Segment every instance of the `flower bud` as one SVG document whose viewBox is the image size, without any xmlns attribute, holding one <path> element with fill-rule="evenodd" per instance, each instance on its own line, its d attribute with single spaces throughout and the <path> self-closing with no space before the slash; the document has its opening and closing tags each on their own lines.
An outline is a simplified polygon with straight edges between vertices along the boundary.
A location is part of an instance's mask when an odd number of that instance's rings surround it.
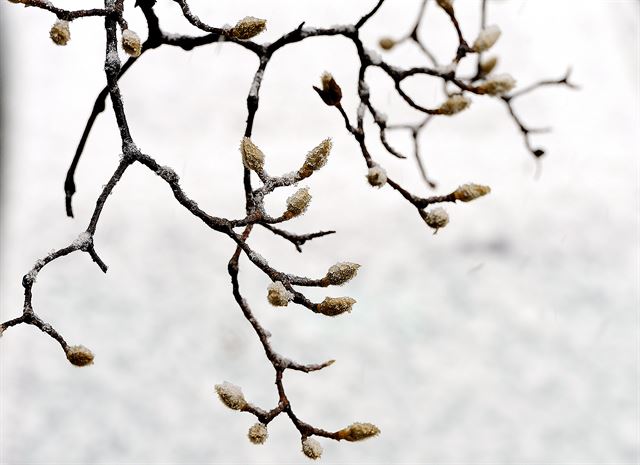
<svg viewBox="0 0 640 465">
<path fill-rule="evenodd" d="M 379 44 L 382 49 L 386 50 L 390 50 L 396 45 L 396 41 L 393 39 L 389 37 L 384 37 L 379 40 Z"/>
<path fill-rule="evenodd" d="M 420 212 L 423 218 L 427 225 L 435 230 L 434 234 L 441 228 L 445 227 L 449 221 L 449 217 L 446 211 L 443 207 L 438 207 L 426 212 Z"/>
<path fill-rule="evenodd" d="M 86 366 L 92 364 L 94 359 L 94 355 L 89 349 L 82 345 L 76 345 L 67 347 L 66 352 L 66 356 L 70 363 L 77 366 Z"/>
<path fill-rule="evenodd" d="M 505 94 L 511 90 L 515 87 L 516 83 L 515 79 L 509 74 L 503 74 L 497 75 L 490 77 L 488 77 L 486 81 L 480 84 L 478 87 L 479 92 L 482 93 L 496 96 Z"/>
<path fill-rule="evenodd" d="M 469 107 L 471 100 L 461 94 L 456 94 L 451 96 L 440 106 L 439 110 L 440 114 L 447 115 L 453 115 L 462 111 Z"/>
<path fill-rule="evenodd" d="M 323 302 L 317 305 L 317 312 L 329 316 L 336 316 L 343 313 L 351 311 L 352 307 L 356 302 L 356 300 L 348 297 L 337 297 L 339 298 L 326 297 Z"/>
<path fill-rule="evenodd" d="M 62 46 L 66 45 L 70 39 L 70 35 L 69 22 L 64 20 L 57 20 L 53 25 L 50 31 L 50 37 L 55 44 Z"/>
<path fill-rule="evenodd" d="M 481 30 L 473 45 L 473 49 L 477 52 L 483 52 L 491 48 L 496 42 L 500 36 L 501 32 L 498 26 L 492 25 Z"/>
<path fill-rule="evenodd" d="M 453 193 L 456 200 L 459 200 L 464 202 L 468 202 L 485 195 L 491 192 L 491 188 L 489 186 L 481 185 L 471 183 L 459 186 Z"/>
<path fill-rule="evenodd" d="M 380 188 L 386 184 L 387 180 L 387 174 L 385 170 L 380 166 L 376 164 L 369 169 L 366 176 L 367 180 L 371 186 Z"/>
<path fill-rule="evenodd" d="M 496 56 L 492 56 L 488 58 L 481 61 L 480 66 L 480 71 L 482 76 L 485 76 L 491 73 L 496 66 L 498 62 L 498 58 Z"/>
<path fill-rule="evenodd" d="M 140 56 L 142 49 L 141 41 L 138 35 L 133 31 L 129 29 L 125 29 L 122 33 L 122 47 L 125 52 L 132 57 L 136 57 Z"/>
<path fill-rule="evenodd" d="M 356 276 L 358 268 L 361 266 L 358 264 L 347 262 L 340 262 L 330 267 L 324 279 L 331 285 L 341 285 L 347 282 Z"/>
<path fill-rule="evenodd" d="M 301 215 L 305 212 L 310 202 L 312 197 L 309 193 L 309 187 L 305 187 L 298 190 L 287 199 L 287 209 L 285 215 L 288 219 Z"/>
<path fill-rule="evenodd" d="M 252 142 L 250 138 L 244 137 L 241 142 L 240 149 L 242 156 L 243 163 L 245 167 L 254 171 L 259 172 L 263 171 L 265 157 L 262 151 Z"/>
<path fill-rule="evenodd" d="M 251 16 L 247 16 L 236 23 L 236 24 L 229 32 L 230 37 L 242 40 L 247 40 L 252 38 L 264 31 L 266 28 L 266 20 L 257 18 Z"/>
<path fill-rule="evenodd" d="M 322 90 L 315 86 L 313 88 L 327 105 L 331 106 L 335 106 L 339 104 L 341 100 L 342 96 L 342 92 L 340 86 L 336 82 L 333 77 L 330 73 L 325 71 L 321 77 Z"/>
<path fill-rule="evenodd" d="M 318 170 L 323 167 L 326 163 L 332 147 L 332 142 L 330 138 L 324 140 L 307 154 L 305 161 L 298 173 L 302 178 L 309 177 L 313 172 Z"/>
<path fill-rule="evenodd" d="M 272 282 L 268 287 L 268 293 L 267 298 L 269 302 L 274 306 L 287 306 L 288 304 L 294 297 L 292 293 L 288 291 L 280 281 Z"/>
<path fill-rule="evenodd" d="M 318 441 L 314 439 L 309 437 L 302 441 L 302 452 L 309 458 L 315 460 L 320 458 L 323 452 L 323 449 L 321 445 Z"/>
<path fill-rule="evenodd" d="M 248 437 L 251 443 L 256 444 L 261 444 L 265 443 L 268 437 L 268 433 L 267 426 L 262 423 L 256 423 L 249 429 L 248 433 Z"/>
<path fill-rule="evenodd" d="M 240 387 L 226 381 L 221 384 L 215 385 L 215 389 L 222 403 L 229 408 L 235 410 L 243 410 L 247 405 L 247 403 Z"/>
<path fill-rule="evenodd" d="M 377 435 L 380 433 L 380 429 L 377 426 L 370 423 L 354 423 L 349 426 L 337 432 L 338 438 L 342 440 L 346 440 L 351 442 L 358 441 L 372 437 Z"/>
</svg>

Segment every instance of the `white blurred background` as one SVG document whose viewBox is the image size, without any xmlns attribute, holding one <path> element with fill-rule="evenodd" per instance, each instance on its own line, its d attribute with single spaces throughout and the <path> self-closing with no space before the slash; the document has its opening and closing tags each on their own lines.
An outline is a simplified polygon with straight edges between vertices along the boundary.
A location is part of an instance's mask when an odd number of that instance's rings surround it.
<svg viewBox="0 0 640 465">
<path fill-rule="evenodd" d="M 343 88 L 345 109 L 354 116 L 357 68 L 354 47 L 344 38 L 314 38 L 278 51 L 266 72 L 253 138 L 267 154 L 267 169 L 274 173 L 296 170 L 308 150 L 329 135 L 335 140 L 329 165 L 307 182 L 314 197 L 309 213 L 288 226 L 299 233 L 334 228 L 339 234 L 308 243 L 300 256 L 289 243 L 258 229 L 249 242 L 278 269 L 316 277 L 337 261 L 354 261 L 363 265 L 357 279 L 329 295 L 351 295 L 359 301 L 350 315 L 326 319 L 299 308 L 273 309 L 264 299 L 268 279 L 242 260 L 241 287 L 260 320 L 273 334 L 272 343 L 279 352 L 302 363 L 338 359 L 333 367 L 309 375 L 286 372 L 285 383 L 295 410 L 303 420 L 332 431 L 355 421 L 371 421 L 383 429 L 379 438 L 355 444 L 324 441 L 324 463 L 543 464 L 637 464 L 639 455 L 639 145 L 638 1 L 490 1 L 489 24 L 498 24 L 504 33 L 493 51 L 500 56 L 499 72 L 510 72 L 523 86 L 541 78 L 559 78 L 570 65 L 581 91 L 549 87 L 515 102 L 523 120 L 532 127 L 553 126 L 553 133 L 534 136 L 534 143 L 547 149 L 540 176 L 503 104 L 495 99 L 476 97 L 470 110 L 454 117 L 435 119 L 422 138 L 426 164 L 444 193 L 467 181 L 491 185 L 493 194 L 474 203 L 448 206 L 452 223 L 434 237 L 412 208 L 391 188 L 371 189 L 364 179 L 365 167 L 355 141 L 347 135 L 338 114 L 323 105 L 311 87 L 329 69 Z M 252 446 L 244 435 L 255 419 L 226 409 L 216 398 L 212 386 L 226 379 L 241 386 L 249 400 L 267 409 L 277 402 L 272 368 L 232 298 L 226 264 L 234 249 L 230 240 L 207 229 L 178 205 L 162 181 L 139 166 L 128 171 L 107 203 L 94 241 L 110 269 L 106 276 L 82 253 L 55 261 L 41 273 L 34 289 L 34 309 L 74 344 L 85 344 L 96 353 L 95 365 L 83 370 L 70 366 L 56 342 L 29 326 L 7 329 L 0 343 L 0 461 L 4 464 L 131 464 L 304 463 L 295 429 L 284 416 L 271 423 L 266 445 Z M 53 15 L 2 1 L 4 107 L 0 281 L 2 321 L 21 314 L 21 278 L 35 260 L 72 241 L 86 226 L 97 195 L 118 162 L 119 139 L 110 107 L 98 118 L 76 176 L 75 220 L 64 217 L 63 179 L 94 99 L 104 84 L 102 21 L 94 19 L 73 22 L 69 46 L 56 48 L 47 37 Z M 150 52 L 120 81 L 134 138 L 140 148 L 176 170 L 187 193 L 210 213 L 239 218 L 244 212 L 238 145 L 246 116 L 245 99 L 257 61 L 253 55 L 232 44 L 217 44 L 186 52 L 166 47 Z M 270 42 L 304 21 L 313 27 L 355 22 L 375 1 L 293 0 L 208 2 L 192 0 L 191 7 L 205 22 L 223 26 L 249 14 L 268 19 L 268 30 L 257 39 Z M 371 49 L 381 36 L 399 36 L 411 27 L 420 0 L 388 1 L 361 33 Z M 402 103 L 382 73 L 369 72 L 373 101 L 393 124 L 421 118 Z M 443 62 L 455 50 L 455 35 L 445 15 L 430 4 L 422 33 Z M 411 159 L 400 162 L 384 152 L 370 132 L 373 155 L 393 176 L 417 193 L 428 194 Z M 441 102 L 441 86 L 428 78 L 416 78 L 406 87 L 423 105 Z M 157 10 L 166 31 L 191 31 L 173 1 L 159 0 Z M 478 31 L 479 1 L 455 2 L 465 35 L 472 40 Z M 383 56 L 401 67 L 426 63 L 410 44 Z M 129 4 L 129 27 L 145 35 L 143 16 Z M 274 214 L 281 211 L 289 191 L 273 195 L 268 205 Z M 100 6 L 100 1 L 58 1 L 56 5 L 69 8 Z M 396 133 L 391 142 L 407 153 L 411 145 L 406 134 Z M 308 296 L 320 301 L 327 291 L 312 290 Z"/>
</svg>

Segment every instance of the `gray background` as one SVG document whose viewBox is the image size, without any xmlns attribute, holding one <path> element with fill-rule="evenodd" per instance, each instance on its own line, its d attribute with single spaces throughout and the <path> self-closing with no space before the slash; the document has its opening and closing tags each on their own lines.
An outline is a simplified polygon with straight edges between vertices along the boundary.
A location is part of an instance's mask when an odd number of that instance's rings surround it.
<svg viewBox="0 0 640 465">
<path fill-rule="evenodd" d="M 278 52 L 267 72 L 253 138 L 266 153 L 269 172 L 286 172 L 298 167 L 307 151 L 329 135 L 336 144 L 329 164 L 308 182 L 314 198 L 309 212 L 290 226 L 300 232 L 332 228 L 339 234 L 307 244 L 301 257 L 290 244 L 259 230 L 249 242 L 278 269 L 317 277 L 339 259 L 363 264 L 357 279 L 330 295 L 350 294 L 359 301 L 350 316 L 323 319 L 300 308 L 272 309 L 265 300 L 266 278 L 242 260 L 241 282 L 246 296 L 282 354 L 305 363 L 337 358 L 335 366 L 316 374 L 287 373 L 285 380 L 295 409 L 306 422 L 334 430 L 357 420 L 374 422 L 383 430 L 379 438 L 355 445 L 322 441 L 325 463 L 610 464 L 639 463 L 638 356 L 638 126 L 638 3 L 629 1 L 490 1 L 489 24 L 499 24 L 504 34 L 493 50 L 500 56 L 499 72 L 511 72 L 521 86 L 545 77 L 560 77 L 570 64 L 583 90 L 545 89 L 517 102 L 517 108 L 530 126 L 553 126 L 554 132 L 533 139 L 549 151 L 537 181 L 536 169 L 502 103 L 477 96 L 468 112 L 435 121 L 422 138 L 427 165 L 445 193 L 468 181 L 490 184 L 493 194 L 470 204 L 448 206 L 452 223 L 434 237 L 413 210 L 391 189 L 372 190 L 364 180 L 365 168 L 355 142 L 346 134 L 337 113 L 323 106 L 310 87 L 324 70 L 330 70 L 344 89 L 346 110 L 355 115 L 356 70 L 353 45 L 341 38 L 312 39 Z M 0 341 L 0 461 L 5 464 L 303 463 L 296 430 L 282 417 L 269 426 L 270 438 L 264 446 L 252 446 L 244 436 L 253 418 L 225 409 L 215 397 L 212 385 L 227 380 L 242 386 L 248 399 L 268 409 L 276 400 L 271 367 L 232 298 L 226 264 L 234 249 L 229 239 L 211 232 L 177 205 L 163 181 L 136 166 L 125 175 L 106 206 L 94 241 L 110 268 L 106 277 L 85 255 L 75 254 L 46 267 L 35 287 L 34 309 L 74 344 L 85 344 L 96 353 L 96 364 L 83 370 L 70 366 L 55 342 L 28 326 L 9 329 Z M 55 47 L 47 37 L 53 15 L 2 1 L 0 12 L 6 45 L 1 73 L 6 84 L 0 277 L 2 320 L 19 315 L 22 303 L 21 277 L 39 257 L 70 242 L 85 228 L 97 195 L 118 161 L 119 146 L 115 121 L 109 110 L 99 118 L 77 173 L 76 220 L 65 219 L 62 188 L 65 172 L 95 96 L 103 84 L 104 31 L 98 18 L 74 22 L 68 47 Z M 135 141 L 145 151 L 176 170 L 187 193 L 216 215 L 238 217 L 244 212 L 238 145 L 246 119 L 244 101 L 257 60 L 234 45 L 211 45 L 190 53 L 164 48 L 148 54 L 121 83 Z M 269 19 L 269 29 L 258 40 L 272 41 L 304 20 L 315 27 L 354 22 L 374 1 L 291 1 L 190 2 L 204 21 L 222 26 L 248 14 Z M 398 36 L 412 24 L 418 1 L 388 1 L 362 34 L 371 49 L 382 35 Z M 417 118 L 394 93 L 389 81 L 375 70 L 369 74 L 373 101 L 395 123 Z M 424 33 L 442 60 L 453 52 L 456 38 L 445 16 L 431 5 Z M 416 192 L 427 193 L 411 160 L 396 161 L 372 141 L 374 156 L 393 176 Z M 431 79 L 417 77 L 406 88 L 425 105 L 439 104 L 441 87 Z M 478 30 L 478 4 L 459 0 L 456 5 L 465 34 L 472 39 Z M 172 1 L 158 2 L 167 31 L 190 31 Z M 425 63 L 417 51 L 408 45 L 384 56 L 402 66 Z M 126 15 L 133 29 L 144 33 L 142 16 L 133 9 Z M 99 1 L 58 1 L 57 5 L 70 8 L 101 5 Z M 289 191 L 271 197 L 268 208 L 280 212 Z M 391 139 L 403 151 L 411 146 L 404 133 Z M 313 290 L 308 295 L 318 301 L 327 291 Z"/>
</svg>

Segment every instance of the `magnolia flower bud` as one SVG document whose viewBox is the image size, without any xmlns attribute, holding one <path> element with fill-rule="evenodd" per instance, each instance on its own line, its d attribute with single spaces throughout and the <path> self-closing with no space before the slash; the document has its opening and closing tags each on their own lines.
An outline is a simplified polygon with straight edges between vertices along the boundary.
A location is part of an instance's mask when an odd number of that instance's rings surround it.
<svg viewBox="0 0 640 465">
<path fill-rule="evenodd" d="M 343 313 L 351 311 L 352 307 L 356 302 L 356 300 L 348 297 L 337 297 L 339 298 L 326 297 L 323 302 L 317 305 L 317 312 L 329 316 L 336 316 Z"/>
<path fill-rule="evenodd" d="M 423 218 L 427 225 L 435 230 L 434 234 L 441 228 L 445 227 L 449 221 L 449 217 L 446 211 L 442 207 L 438 207 L 426 212 L 421 212 Z"/>
<path fill-rule="evenodd" d="M 310 202 L 312 197 L 309 193 L 309 187 L 305 187 L 298 190 L 287 199 L 287 210 L 285 214 L 286 218 L 292 218 L 303 214 L 306 210 Z"/>
<path fill-rule="evenodd" d="M 501 32 L 498 26 L 492 25 L 481 30 L 473 45 L 473 49 L 477 52 L 483 52 L 491 48 L 496 42 L 500 36 Z"/>
<path fill-rule="evenodd" d="M 385 170 L 380 166 L 376 164 L 369 169 L 366 176 L 367 180 L 371 186 L 380 188 L 386 184 L 387 180 L 387 174 Z"/>
<path fill-rule="evenodd" d="M 287 306 L 288 304 L 294 297 L 292 293 L 288 291 L 280 281 L 272 282 L 268 287 L 268 293 L 267 298 L 269 302 L 274 306 Z"/>
<path fill-rule="evenodd" d="M 380 429 L 377 426 L 370 423 L 354 423 L 349 426 L 337 432 L 338 438 L 342 440 L 346 440 L 351 442 L 358 441 L 372 437 L 377 435 L 380 433 Z"/>
<path fill-rule="evenodd" d="M 309 437 L 302 441 L 302 452 L 309 458 L 315 460 L 320 458 L 323 452 L 323 449 L 321 445 L 318 441 L 314 439 Z"/>
<path fill-rule="evenodd" d="M 259 172 L 263 171 L 265 157 L 262 151 L 252 142 L 250 138 L 244 137 L 241 142 L 240 149 L 242 156 L 243 163 L 245 167 L 254 171 Z"/>
<path fill-rule="evenodd" d="M 453 193 L 456 200 L 459 200 L 464 202 L 468 202 L 485 195 L 491 192 L 491 188 L 489 186 L 481 185 L 471 183 L 459 186 Z"/>
<path fill-rule="evenodd" d="M 142 47 L 141 42 L 139 36 L 133 31 L 129 29 L 125 29 L 122 33 L 122 47 L 125 52 L 129 55 L 133 57 L 137 57 L 141 55 Z"/>
<path fill-rule="evenodd" d="M 482 83 L 478 86 L 478 90 L 482 93 L 493 95 L 501 95 L 507 93 L 515 87 L 516 83 L 515 79 L 509 74 L 502 74 L 488 77 L 486 81 Z"/>
<path fill-rule="evenodd" d="M 329 284 L 334 285 L 341 285 L 347 282 L 356 276 L 358 268 L 361 266 L 358 264 L 347 262 L 340 262 L 330 267 L 325 277 Z"/>
<path fill-rule="evenodd" d="M 257 18 L 251 16 L 247 16 L 236 23 L 236 25 L 229 31 L 229 35 L 234 38 L 242 40 L 247 40 L 252 38 L 264 31 L 266 28 L 266 20 Z"/>
<path fill-rule="evenodd" d="M 92 364 L 94 359 L 94 355 L 89 349 L 82 345 L 76 345 L 67 347 L 66 352 L 66 356 L 69 361 L 74 365 L 79 366 L 84 366 Z"/>
<path fill-rule="evenodd" d="M 298 173 L 302 178 L 309 177 L 313 172 L 318 170 L 323 167 L 326 163 L 332 147 L 332 142 L 330 138 L 324 140 L 307 154 L 305 161 Z"/>
<path fill-rule="evenodd" d="M 247 405 L 247 403 L 240 387 L 226 381 L 221 384 L 215 385 L 215 389 L 222 403 L 229 408 L 235 410 L 243 410 Z"/>
<path fill-rule="evenodd" d="M 389 37 L 384 37 L 379 40 L 379 44 L 381 48 L 385 50 L 389 50 L 393 48 L 396 44 L 395 40 Z"/>
<path fill-rule="evenodd" d="M 481 61 L 480 66 L 480 71 L 482 76 L 485 76 L 492 72 L 493 70 L 496 66 L 498 62 L 498 58 L 496 56 L 492 56 L 488 58 Z"/>
<path fill-rule="evenodd" d="M 262 423 L 256 423 L 249 429 L 248 433 L 248 437 L 251 443 L 256 444 L 264 444 L 268 437 L 268 433 L 267 426 Z"/>
<path fill-rule="evenodd" d="M 321 77 L 322 90 L 315 86 L 312 88 L 317 92 L 324 102 L 326 104 L 330 106 L 335 106 L 339 104 L 341 100 L 342 96 L 342 92 L 340 87 L 330 73 L 325 71 Z"/>
<path fill-rule="evenodd" d="M 460 112 L 469 107 L 471 100 L 464 96 L 460 94 L 456 94 L 449 97 L 439 108 L 439 112 L 444 115 L 453 115 Z"/>
<path fill-rule="evenodd" d="M 66 45 L 70 39 L 70 35 L 69 22 L 64 20 L 57 20 L 53 25 L 50 31 L 50 37 L 55 44 L 62 46 Z"/>
<path fill-rule="evenodd" d="M 436 3 L 443 9 L 448 12 L 453 10 L 453 0 L 436 0 Z"/>
</svg>

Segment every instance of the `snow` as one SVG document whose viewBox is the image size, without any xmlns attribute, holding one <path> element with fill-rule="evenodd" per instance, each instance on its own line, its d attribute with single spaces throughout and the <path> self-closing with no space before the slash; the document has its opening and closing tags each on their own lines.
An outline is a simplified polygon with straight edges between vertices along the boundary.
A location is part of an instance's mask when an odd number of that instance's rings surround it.
<svg viewBox="0 0 640 465">
<path fill-rule="evenodd" d="M 363 181 L 366 166 L 340 115 L 323 105 L 311 88 L 324 68 L 339 72 L 345 112 L 355 115 L 357 75 L 354 47 L 343 37 L 311 39 L 277 52 L 269 66 L 253 133 L 270 148 L 274 173 L 298 169 L 305 150 L 329 135 L 334 139 L 332 162 L 311 178 L 314 206 L 305 216 L 278 226 L 299 233 L 336 229 L 337 234 L 308 241 L 300 255 L 289 242 L 256 227 L 249 245 L 281 271 L 314 278 L 344 256 L 362 265 L 359 276 L 340 290 L 359 301 L 353 312 L 334 320 L 293 304 L 282 310 L 272 308 L 264 297 L 269 280 L 244 257 L 240 258 L 240 290 L 260 322 L 271 330 L 273 349 L 297 362 L 337 359 L 333 367 L 309 374 L 285 372 L 285 385 L 300 419 L 332 431 L 358 420 L 373 422 L 383 433 L 357 445 L 321 439 L 324 463 L 607 464 L 636 463 L 638 451 L 638 126 L 638 2 L 551 2 L 488 2 L 489 20 L 504 31 L 494 48 L 500 59 L 496 73 L 512 73 L 523 87 L 540 78 L 559 78 L 570 64 L 581 91 L 548 88 L 515 103 L 527 124 L 553 127 L 553 133 L 533 136 L 533 143 L 547 149 L 539 175 L 501 101 L 483 95 L 455 119 L 433 118 L 421 139 L 428 171 L 440 184 L 436 193 L 424 187 L 413 160 L 397 160 L 378 145 L 377 129 L 367 120 L 367 142 L 373 157 L 396 180 L 420 195 L 445 194 L 472 180 L 492 187 L 492 194 L 472 202 L 446 205 L 451 222 L 434 237 L 415 210 L 388 186 L 376 191 Z M 110 269 L 105 277 L 84 254 L 71 254 L 44 267 L 34 288 L 34 310 L 69 341 L 83 343 L 100 355 L 93 366 L 73 370 L 56 341 L 24 324 L 5 331 L 0 344 L 0 452 L 3 463 L 117 464 L 128 463 L 302 463 L 299 436 L 285 417 L 269 424 L 269 441 L 257 448 L 245 438 L 254 417 L 226 409 L 217 399 L 212 387 L 226 378 L 240 384 L 251 402 L 268 409 L 277 405 L 273 368 L 234 300 L 226 267 L 236 244 L 190 215 L 148 169 L 135 165 L 127 171 L 106 204 L 95 235 Z M 121 147 L 110 106 L 99 117 L 77 171 L 74 220 L 64 216 L 62 182 L 95 95 L 104 85 L 104 33 L 98 20 L 74 20 L 72 43 L 55 48 L 47 36 L 53 15 L 2 1 L 0 19 L 5 38 L 12 41 L 3 59 L 4 102 L 9 110 L 4 124 L 0 250 L 0 312 L 4 321 L 22 314 L 22 275 L 53 246 L 65 244 L 87 225 L 101 186 L 113 174 Z M 242 167 L 236 150 L 246 121 L 246 98 L 257 62 L 254 55 L 232 44 L 215 44 L 188 54 L 178 49 L 152 51 L 122 79 L 122 89 L 134 139 L 150 156 L 180 172 L 183 189 L 206 211 L 225 218 L 243 216 Z M 317 27 L 361 17 L 372 2 L 199 2 L 199 15 L 227 21 L 250 13 L 270 18 L 267 41 L 307 20 Z M 413 18 L 405 2 L 387 2 L 361 31 L 362 39 L 372 49 L 381 36 L 400 37 Z M 372 101 L 395 122 L 421 120 L 394 94 L 390 80 L 378 68 L 367 73 Z M 429 8 L 424 34 L 447 42 L 433 50 L 442 63 L 454 54 L 457 40 L 445 15 Z M 435 105 L 444 99 L 441 84 L 431 77 L 408 80 L 406 90 Z M 388 57 L 398 66 L 427 64 L 409 43 L 400 45 Z M 456 8 L 469 41 L 476 37 L 478 12 L 461 1 Z M 408 154 L 412 140 L 401 130 L 390 140 Z M 300 288 L 316 303 L 334 290 Z M 289 192 L 278 188 L 271 205 L 282 205 Z M 139 31 L 145 30 L 138 14 L 126 19 Z M 584 35 L 598 30 L 597 49 Z"/>
</svg>

